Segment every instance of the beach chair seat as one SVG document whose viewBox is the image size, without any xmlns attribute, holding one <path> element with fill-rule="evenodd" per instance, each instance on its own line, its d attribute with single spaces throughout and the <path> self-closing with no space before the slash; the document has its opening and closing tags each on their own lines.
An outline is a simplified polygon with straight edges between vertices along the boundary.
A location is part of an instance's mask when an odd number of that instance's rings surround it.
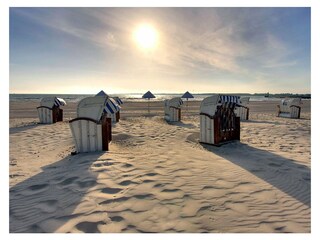
<svg viewBox="0 0 320 240">
<path fill-rule="evenodd" d="M 110 114 L 114 114 L 113 102 L 111 101 L 109 97 L 103 96 L 97 96 L 93 97 L 89 97 L 81 100 L 78 105 L 77 110 L 77 118 L 70 120 L 69 123 L 76 148 L 76 151 L 80 153 L 82 152 L 109 151 L 109 144 L 112 139 L 112 126 L 111 121 Z"/>
<path fill-rule="evenodd" d="M 181 121 L 181 106 L 183 103 L 183 101 L 178 97 L 167 100 L 165 100 L 164 103 L 164 111 L 165 115 L 164 117 L 166 121 L 170 122 L 174 122 Z"/>
<path fill-rule="evenodd" d="M 40 123 L 49 124 L 55 123 L 61 121 L 63 121 L 63 110 L 59 107 L 66 105 L 66 103 L 63 99 L 55 97 L 46 97 L 41 99 L 39 108 L 38 106 L 37 109 L 38 115 L 40 122 Z"/>
<path fill-rule="evenodd" d="M 279 105 L 277 105 L 277 115 L 278 117 L 293 118 L 300 118 L 301 108 L 299 105 L 301 104 L 301 99 L 299 98 L 295 98 L 291 99 L 282 99 Z"/>
<path fill-rule="evenodd" d="M 200 111 L 200 143 L 203 143 L 218 146 L 225 143 L 235 140 L 240 140 L 240 117 L 235 116 L 234 110 L 235 106 L 239 103 L 239 96 L 219 95 L 215 95 L 206 98 L 201 102 Z"/>
</svg>

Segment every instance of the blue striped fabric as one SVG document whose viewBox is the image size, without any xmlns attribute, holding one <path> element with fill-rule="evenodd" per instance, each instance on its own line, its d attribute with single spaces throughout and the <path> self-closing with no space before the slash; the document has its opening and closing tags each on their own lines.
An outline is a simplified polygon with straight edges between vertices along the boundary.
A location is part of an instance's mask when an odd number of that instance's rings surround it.
<svg viewBox="0 0 320 240">
<path fill-rule="evenodd" d="M 237 103 L 235 104 L 240 104 L 240 96 L 223 95 L 220 95 L 220 100 L 219 102 L 223 103 L 228 102 Z"/>
<path fill-rule="evenodd" d="M 118 97 L 115 97 L 115 99 L 118 105 L 119 105 L 123 104 L 122 100 Z"/>
<path fill-rule="evenodd" d="M 120 111 L 121 108 L 114 99 L 110 98 L 108 98 L 106 104 L 105 109 L 104 107 L 104 112 L 107 113 L 113 114 L 119 111 Z"/>
<path fill-rule="evenodd" d="M 59 100 L 55 97 L 54 100 L 54 106 L 58 107 L 62 105 Z"/>
<path fill-rule="evenodd" d="M 55 97 L 54 100 L 54 106 L 58 107 L 63 106 L 67 105 L 66 104 L 65 100 L 64 99 Z"/>
</svg>

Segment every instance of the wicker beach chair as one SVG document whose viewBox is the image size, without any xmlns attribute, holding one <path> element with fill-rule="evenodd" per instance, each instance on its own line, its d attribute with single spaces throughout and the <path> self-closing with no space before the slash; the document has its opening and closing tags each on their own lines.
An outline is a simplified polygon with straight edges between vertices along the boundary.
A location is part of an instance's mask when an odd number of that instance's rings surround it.
<svg viewBox="0 0 320 240">
<path fill-rule="evenodd" d="M 81 100 L 78 105 L 77 110 L 77 118 L 70 120 L 69 123 L 71 129 L 77 152 L 84 152 L 105 151 L 109 151 L 109 144 L 112 139 L 112 131 L 111 118 L 107 115 L 113 114 L 118 111 L 117 107 L 109 97 L 105 96 L 96 96 L 94 97 L 88 97 Z"/>
<path fill-rule="evenodd" d="M 164 117 L 168 122 L 172 122 L 181 121 L 181 106 L 183 103 L 183 101 L 178 97 L 167 100 L 165 100 L 164 105 L 164 112 L 165 116 Z"/>
<path fill-rule="evenodd" d="M 200 142 L 207 144 L 216 145 L 218 146 L 233 140 L 240 140 L 240 117 L 235 116 L 234 110 L 235 106 L 240 103 L 240 96 L 221 95 L 217 94 L 210 97 L 205 98 L 201 103 L 200 110 Z"/>
<path fill-rule="evenodd" d="M 63 110 L 59 107 L 66 105 L 66 101 L 61 98 L 53 97 L 45 97 L 41 99 L 39 108 L 38 106 L 37 109 L 38 114 L 40 122 L 41 123 L 50 124 L 55 123 L 59 121 L 63 121 Z"/>
<path fill-rule="evenodd" d="M 282 99 L 279 105 L 277 105 L 277 115 L 278 117 L 295 118 L 300 118 L 301 109 L 301 105 L 300 107 L 301 103 L 302 105 L 301 98 L 293 98 L 289 99 Z"/>
</svg>

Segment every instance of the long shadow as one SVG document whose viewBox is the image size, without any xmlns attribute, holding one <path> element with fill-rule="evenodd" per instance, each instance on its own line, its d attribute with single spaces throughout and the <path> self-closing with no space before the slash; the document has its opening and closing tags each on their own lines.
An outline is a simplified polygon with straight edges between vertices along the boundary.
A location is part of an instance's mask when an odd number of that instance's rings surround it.
<svg viewBox="0 0 320 240">
<path fill-rule="evenodd" d="M 311 172 L 309 167 L 298 163 L 292 159 L 285 158 L 279 155 L 238 142 L 231 142 L 233 143 L 226 144 L 220 147 L 216 147 L 204 144 L 201 145 L 209 151 L 226 159 L 251 173 L 289 195 L 304 204 L 310 207 L 311 205 Z"/>
<path fill-rule="evenodd" d="M 252 123 L 262 124 L 265 123 L 269 124 L 280 123 L 279 121 L 264 121 L 254 120 L 248 119 L 250 120 L 241 120 L 241 122 Z M 300 120 L 298 121 L 310 120 L 310 119 L 302 117 L 298 118 L 300 119 L 291 119 L 294 120 Z M 291 118 L 287 118 L 277 117 L 276 120 L 286 119 L 290 119 Z"/>
<path fill-rule="evenodd" d="M 10 134 L 14 134 L 19 132 L 28 130 L 36 127 L 41 126 L 41 124 L 35 123 L 31 123 L 33 124 L 29 124 L 25 126 L 15 127 L 13 127 L 9 128 L 9 132 Z"/>
<path fill-rule="evenodd" d="M 10 219 L 10 233 L 28 233 L 53 232 L 66 223 L 73 215 L 74 210 L 78 206 L 87 190 L 96 184 L 96 175 L 90 173 L 88 170 L 94 161 L 106 152 L 96 152 L 94 153 L 81 154 L 74 156 L 68 156 L 61 160 L 52 164 L 46 166 L 42 168 L 42 172 L 23 181 L 10 188 L 9 221 Z M 45 221 L 50 219 L 53 220 L 49 225 Z M 45 229 L 42 228 L 45 223 Z M 95 231 L 93 229 L 88 231 Z"/>
<path fill-rule="evenodd" d="M 169 122 L 165 121 L 170 125 L 172 125 L 181 127 L 190 129 L 195 128 L 195 125 L 191 124 L 187 124 L 180 121 L 176 122 Z"/>
</svg>

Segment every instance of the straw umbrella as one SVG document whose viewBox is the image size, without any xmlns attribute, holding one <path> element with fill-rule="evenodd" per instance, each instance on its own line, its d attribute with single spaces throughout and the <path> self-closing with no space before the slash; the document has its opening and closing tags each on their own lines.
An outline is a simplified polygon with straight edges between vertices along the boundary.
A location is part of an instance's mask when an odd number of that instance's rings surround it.
<svg viewBox="0 0 320 240">
<path fill-rule="evenodd" d="M 187 113 L 188 111 L 188 99 L 190 98 L 194 98 L 194 96 L 190 93 L 188 91 L 186 92 L 182 95 L 182 98 L 186 98 L 187 100 L 187 106 L 186 104 L 187 108 Z"/>
<path fill-rule="evenodd" d="M 142 97 L 143 98 L 147 98 L 148 100 L 148 113 L 150 113 L 150 108 L 149 110 L 150 106 L 150 101 L 149 103 L 150 98 L 155 98 L 155 96 L 149 91 L 145 93 Z"/>
</svg>

